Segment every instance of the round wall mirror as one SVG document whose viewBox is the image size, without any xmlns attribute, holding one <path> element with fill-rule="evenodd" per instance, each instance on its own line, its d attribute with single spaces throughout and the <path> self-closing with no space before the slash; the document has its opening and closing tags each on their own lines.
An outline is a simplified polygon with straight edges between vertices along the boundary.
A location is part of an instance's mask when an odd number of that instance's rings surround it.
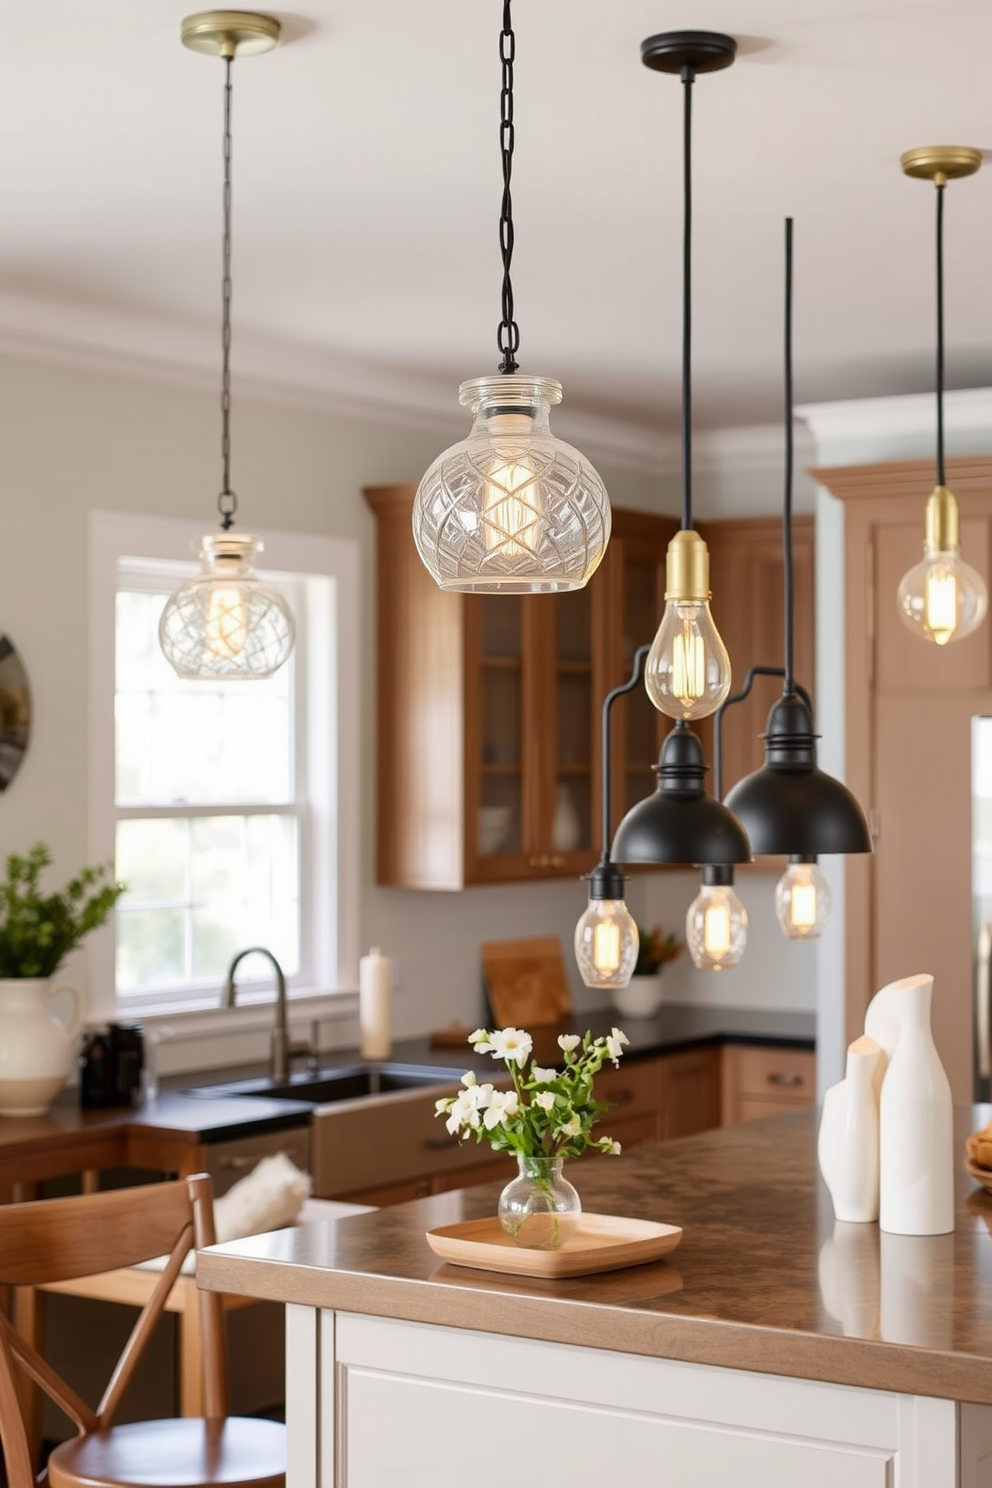
<svg viewBox="0 0 992 1488">
<path fill-rule="evenodd" d="M 31 712 L 30 690 L 26 671 L 14 645 L 6 635 L 0 635 L 0 791 L 6 790 L 19 768 L 27 748 L 30 734 Z"/>
</svg>

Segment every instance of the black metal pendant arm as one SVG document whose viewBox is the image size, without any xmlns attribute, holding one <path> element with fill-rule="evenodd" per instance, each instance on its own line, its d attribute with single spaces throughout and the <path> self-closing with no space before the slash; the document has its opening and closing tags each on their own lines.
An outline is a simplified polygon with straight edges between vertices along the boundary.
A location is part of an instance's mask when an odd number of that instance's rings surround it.
<svg viewBox="0 0 992 1488">
<path fill-rule="evenodd" d="M 759 676 L 785 677 L 785 667 L 779 667 L 758 665 L 750 668 L 747 673 L 742 688 L 727 698 L 714 715 L 713 760 L 714 788 L 714 796 L 717 801 L 722 800 L 722 738 L 723 716 L 727 708 L 745 699 L 749 696 L 755 678 Z M 802 698 L 809 712 L 811 723 L 813 712 L 810 694 L 802 685 L 794 684 L 792 693 Z"/>
<path fill-rule="evenodd" d="M 628 681 L 616 687 L 605 697 L 602 708 L 602 848 L 599 862 L 589 877 L 591 898 L 618 899 L 623 897 L 624 876 L 610 858 L 609 850 L 611 830 L 611 760 L 610 715 L 613 704 L 619 698 L 634 691 L 641 682 L 645 662 L 650 650 L 649 644 L 638 648 L 635 653 L 632 673 Z"/>
</svg>

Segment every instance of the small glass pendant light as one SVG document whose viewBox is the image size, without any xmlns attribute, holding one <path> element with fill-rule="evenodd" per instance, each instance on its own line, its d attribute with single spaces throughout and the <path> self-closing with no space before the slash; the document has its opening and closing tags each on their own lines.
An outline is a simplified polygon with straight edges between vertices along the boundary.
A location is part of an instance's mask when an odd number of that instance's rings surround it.
<svg viewBox="0 0 992 1488">
<path fill-rule="evenodd" d="M 420 557 L 439 586 L 445 590 L 488 593 L 561 592 L 583 587 L 599 565 L 610 537 L 611 513 L 605 486 L 592 464 L 577 450 L 553 436 L 548 411 L 562 399 L 561 384 L 549 378 L 518 375 L 519 329 L 515 320 L 510 272 L 514 238 L 510 185 L 514 144 L 513 77 L 515 46 L 510 0 L 504 0 L 500 48 L 502 71 L 500 138 L 504 185 L 500 219 L 500 246 L 503 269 L 502 316 L 496 341 L 502 356 L 498 376 L 477 378 L 461 384 L 458 400 L 472 411 L 474 425 L 466 439 L 441 453 L 420 481 L 413 507 L 413 535 Z"/>
<path fill-rule="evenodd" d="M 691 312 L 691 239 L 692 235 L 691 148 L 692 100 L 695 75 L 728 68 L 736 58 L 737 41 L 720 33 L 679 30 L 646 38 L 641 47 L 642 62 L 653 70 L 679 75 L 683 86 L 683 177 L 682 470 L 682 526 L 669 545 L 666 563 L 665 610 L 647 660 L 644 683 L 651 702 L 661 712 L 677 721 L 690 722 L 713 714 L 728 695 L 731 682 L 731 661 L 710 611 L 709 554 L 705 543 L 692 527 Z"/>
<path fill-rule="evenodd" d="M 775 898 L 776 915 L 782 932 L 787 939 L 806 940 L 819 937 L 828 917 L 831 900 L 829 887 L 814 855 L 792 855 L 789 859 L 789 866 L 776 885 Z"/>
<path fill-rule="evenodd" d="M 707 865 L 702 868 L 700 892 L 690 906 L 686 916 L 686 941 L 693 964 L 699 969 L 708 970 L 728 969 L 737 966 L 742 959 L 747 942 L 747 913 L 734 888 L 734 870 L 732 866 Z"/>
<path fill-rule="evenodd" d="M 981 167 L 982 151 L 969 147 L 933 146 L 909 150 L 901 158 L 902 171 L 911 177 L 928 180 L 936 186 L 937 353 L 936 364 L 937 444 L 937 485 L 925 505 L 924 558 L 904 575 L 897 590 L 897 606 L 904 623 L 916 634 L 940 647 L 974 633 L 985 617 L 988 593 L 981 575 L 961 558 L 958 503 L 945 483 L 944 430 L 944 322 L 943 223 L 944 197 L 947 181 L 973 174 Z"/>
<path fill-rule="evenodd" d="M 234 56 L 268 51 L 279 41 L 280 23 L 271 17 L 244 12 L 215 11 L 188 16 L 182 23 L 182 42 L 192 50 L 222 57 L 225 64 L 224 104 L 223 277 L 222 306 L 222 445 L 223 487 L 218 499 L 221 536 L 203 536 L 199 549 L 202 571 L 169 598 L 160 619 L 159 638 L 164 654 L 179 676 L 190 679 L 256 679 L 270 676 L 288 659 L 294 643 L 295 629 L 291 610 L 279 591 L 258 576 L 251 562 L 264 546 L 256 537 L 231 533 L 238 501 L 230 486 L 231 195 L 232 136 L 231 131 L 232 67 Z"/>
</svg>

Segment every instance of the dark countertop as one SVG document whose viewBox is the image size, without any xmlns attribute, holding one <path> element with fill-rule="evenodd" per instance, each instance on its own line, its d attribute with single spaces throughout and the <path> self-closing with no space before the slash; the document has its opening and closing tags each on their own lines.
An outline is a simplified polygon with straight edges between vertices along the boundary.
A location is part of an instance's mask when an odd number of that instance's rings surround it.
<svg viewBox="0 0 992 1488">
<path fill-rule="evenodd" d="M 670 1259 L 601 1275 L 558 1282 L 471 1270 L 438 1261 L 427 1245 L 424 1230 L 493 1214 L 499 1184 L 449 1193 L 341 1221 L 261 1235 L 200 1253 L 199 1282 L 216 1290 L 413 1321 L 905 1393 L 992 1404 L 992 1200 L 963 1171 L 964 1137 L 989 1119 L 988 1106 L 956 1112 L 956 1229 L 946 1236 L 908 1237 L 880 1233 L 878 1224 L 837 1224 L 816 1161 L 817 1112 L 811 1108 L 634 1151 L 621 1157 L 584 1159 L 571 1173 L 588 1211 L 681 1225 L 685 1235 Z"/>
<path fill-rule="evenodd" d="M 87 1137 L 109 1132 L 176 1138 L 180 1141 L 210 1143 L 306 1125 L 313 1107 L 301 1101 L 240 1096 L 204 1097 L 183 1093 L 192 1088 L 263 1074 L 263 1063 L 169 1076 L 156 1100 L 142 1106 L 81 1111 L 76 1090 L 65 1091 L 44 1117 L 0 1118 L 0 1155 L 25 1154 L 59 1143 L 83 1143 Z M 815 1021 L 814 1014 L 702 1008 L 673 1004 L 662 1007 L 652 1019 L 622 1020 L 608 1010 L 590 1014 L 569 1024 L 534 1030 L 537 1056 L 549 1064 L 555 1060 L 557 1034 L 567 1031 L 605 1033 L 620 1021 L 631 1042 L 627 1055 L 633 1059 L 724 1041 L 814 1048 Z M 465 1068 L 492 1069 L 491 1057 L 474 1055 L 467 1043 L 454 1047 L 434 1047 L 427 1036 L 396 1042 L 389 1062 L 450 1069 L 456 1078 Z M 321 1056 L 321 1068 L 329 1069 L 363 1065 L 354 1049 Z"/>
</svg>

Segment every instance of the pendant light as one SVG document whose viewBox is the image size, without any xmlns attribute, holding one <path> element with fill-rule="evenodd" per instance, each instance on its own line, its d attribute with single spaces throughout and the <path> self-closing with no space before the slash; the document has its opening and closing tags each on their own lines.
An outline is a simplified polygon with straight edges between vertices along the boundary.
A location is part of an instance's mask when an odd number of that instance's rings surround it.
<svg viewBox="0 0 992 1488">
<path fill-rule="evenodd" d="M 812 939 L 819 936 L 827 919 L 831 902 L 829 887 L 814 855 L 790 854 L 788 868 L 776 884 L 775 909 L 781 931 L 787 939 Z"/>
<path fill-rule="evenodd" d="M 703 784 L 706 770 L 700 743 L 688 721 L 714 712 L 726 697 L 731 680 L 729 657 L 709 614 L 709 551 L 691 526 L 691 142 L 692 88 L 696 74 L 730 67 L 737 53 L 734 39 L 716 32 L 680 31 L 651 36 L 641 46 L 642 61 L 651 69 L 679 75 L 683 84 L 684 178 L 682 363 L 682 526 L 667 550 L 666 612 L 647 656 L 645 686 L 654 705 L 677 722 L 664 741 L 656 770 L 656 793 L 631 808 L 620 823 L 612 845 L 612 859 L 618 863 L 727 865 L 751 860 L 747 834 L 732 812 L 706 794 Z"/>
<path fill-rule="evenodd" d="M 745 908 L 735 890 L 735 871 L 732 865 L 704 864 L 701 870 L 699 892 L 686 912 L 686 944 L 691 959 L 697 969 L 714 971 L 732 969 L 740 963 L 747 945 L 748 918 Z M 722 721 L 726 709 L 749 693 L 755 672 L 774 669 L 753 669 L 749 671 L 742 691 L 729 697 L 715 714 L 713 740 L 714 797 L 719 800 L 722 794 Z"/>
<path fill-rule="evenodd" d="M 282 595 L 254 572 L 253 561 L 264 545 L 257 537 L 231 532 L 238 503 L 230 484 L 230 410 L 232 137 L 231 132 L 232 72 L 234 57 L 268 51 L 278 43 L 281 24 L 271 17 L 238 11 L 216 11 L 190 15 L 181 24 L 182 43 L 194 51 L 222 57 L 224 64 L 222 347 L 222 488 L 217 503 L 220 516 L 220 535 L 203 536 L 200 547 L 201 572 L 168 599 L 160 621 L 159 634 L 161 649 L 179 676 L 192 679 L 256 679 L 270 676 L 288 659 L 296 634 L 292 614 Z"/>
<path fill-rule="evenodd" d="M 502 74 L 499 137 L 503 179 L 499 234 L 502 269 L 502 317 L 498 327 L 499 375 L 473 379 L 460 385 L 459 402 L 472 412 L 473 422 L 468 438 L 442 452 L 422 478 L 413 503 L 413 535 L 420 557 L 442 590 L 492 593 L 561 592 L 583 587 L 600 563 L 610 535 L 611 511 L 603 481 L 588 460 L 577 450 L 551 435 L 549 408 L 561 401 L 562 389 L 557 380 L 518 373 L 519 330 L 515 320 L 511 270 L 514 236 L 510 177 L 515 139 L 513 105 L 515 45 L 510 0 L 504 0 L 499 46 Z"/>
<path fill-rule="evenodd" d="M 692 108 L 693 86 L 697 73 L 724 69 L 733 63 L 737 48 L 735 39 L 717 33 L 682 31 L 655 35 L 641 43 L 642 62 L 651 69 L 680 76 L 683 86 L 683 271 L 681 454 L 682 494 L 681 529 L 673 538 L 667 551 L 665 610 L 646 663 L 645 686 L 655 708 L 676 720 L 693 721 L 707 716 L 717 709 L 729 693 L 731 678 L 730 659 L 710 613 L 709 556 L 705 542 L 692 529 L 691 279 L 692 214 Z"/>
<path fill-rule="evenodd" d="M 765 732 L 765 764 L 736 784 L 726 797 L 726 803 L 743 824 L 755 854 L 783 854 L 808 861 L 823 853 L 859 853 L 873 850 L 868 825 L 858 801 L 844 785 L 817 767 L 811 707 L 801 688 L 795 682 L 793 663 L 793 592 L 794 586 L 792 537 L 793 415 L 792 379 L 792 218 L 785 221 L 785 471 L 783 514 L 784 604 L 784 660 L 782 696 L 770 711 Z"/>
<path fill-rule="evenodd" d="M 896 593 L 900 616 L 914 633 L 941 646 L 972 634 L 984 619 L 988 596 L 983 578 L 961 559 L 958 503 L 945 484 L 944 433 L 944 322 L 943 233 L 944 195 L 947 181 L 976 173 L 981 164 L 981 152 L 974 148 L 933 146 L 909 150 L 901 156 L 902 169 L 910 177 L 932 181 L 936 188 L 937 346 L 936 367 L 937 447 L 936 454 L 937 484 L 925 506 L 924 559 L 905 574 Z"/>
<path fill-rule="evenodd" d="M 636 651 L 631 677 L 608 694 L 603 703 L 602 718 L 602 849 L 599 863 L 588 877 L 588 906 L 576 925 L 574 947 L 577 965 L 584 984 L 592 988 L 607 990 L 626 987 L 633 973 L 639 949 L 639 937 L 636 924 L 624 901 L 625 877 L 610 857 L 611 779 L 610 709 L 618 698 L 633 691 L 640 683 L 649 647 L 645 645 Z"/>
</svg>

